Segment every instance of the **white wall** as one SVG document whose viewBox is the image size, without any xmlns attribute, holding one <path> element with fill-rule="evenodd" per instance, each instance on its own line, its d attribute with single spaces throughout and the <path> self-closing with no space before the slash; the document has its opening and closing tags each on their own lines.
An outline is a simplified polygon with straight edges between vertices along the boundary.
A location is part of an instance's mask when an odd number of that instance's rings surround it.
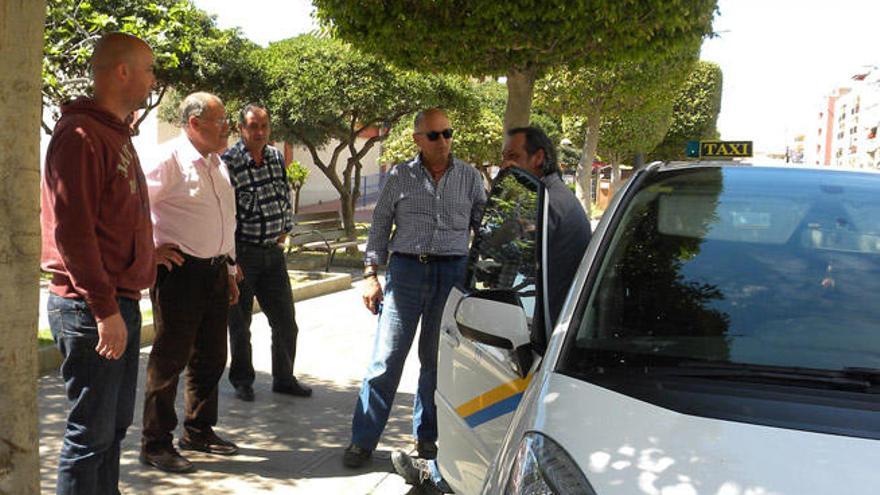
<svg viewBox="0 0 880 495">
<path fill-rule="evenodd" d="M 300 193 L 300 206 L 304 206 L 338 200 L 338 193 L 324 173 L 315 165 L 311 155 L 305 147 L 299 146 L 293 146 L 293 159 L 297 160 L 309 169 L 310 173 L 305 185 Z M 378 159 L 381 152 L 381 143 L 377 143 L 362 160 L 362 176 L 372 175 L 380 173 Z M 343 171 L 350 154 L 347 149 L 340 154 L 337 162 L 336 171 L 342 181 L 342 171 Z M 319 151 L 318 155 L 325 164 L 328 162 L 333 150 L 337 144 L 334 140 L 326 147 Z M 367 139 L 358 138 L 356 145 L 358 150 L 363 146 Z M 283 143 L 279 143 L 279 148 L 283 150 Z"/>
</svg>

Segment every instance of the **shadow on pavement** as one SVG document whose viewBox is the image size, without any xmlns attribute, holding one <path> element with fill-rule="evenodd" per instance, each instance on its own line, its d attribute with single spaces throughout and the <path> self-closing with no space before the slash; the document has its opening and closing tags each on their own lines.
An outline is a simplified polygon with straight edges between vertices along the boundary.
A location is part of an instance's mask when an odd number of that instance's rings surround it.
<svg viewBox="0 0 880 495">
<path fill-rule="evenodd" d="M 271 393 L 271 376 L 258 372 L 255 386 L 256 400 L 250 403 L 240 401 L 233 396 L 233 389 L 224 376 L 220 384 L 220 419 L 216 431 L 222 436 L 237 443 L 241 449 L 239 455 L 227 457 L 191 452 L 184 453 L 196 466 L 197 472 L 186 475 L 168 474 L 140 464 L 138 458 L 145 371 L 148 354 L 142 351 L 135 419 L 123 444 L 123 457 L 121 463 L 121 488 L 132 493 L 159 493 L 166 495 L 197 492 L 208 488 L 207 493 L 221 495 L 238 493 L 271 492 L 280 487 L 297 487 L 304 479 L 354 477 L 373 472 L 393 473 L 389 457 L 393 449 L 411 449 L 411 433 L 412 393 L 398 393 L 393 411 L 380 446 L 369 463 L 362 469 L 352 470 L 342 466 L 342 454 L 349 441 L 351 416 L 360 383 L 355 381 L 345 384 L 320 380 L 303 374 L 298 377 L 314 389 L 312 398 L 298 398 Z M 61 444 L 67 408 L 62 379 L 55 374 L 40 378 L 40 446 L 42 493 L 54 493 L 56 469 Z M 178 390 L 177 416 L 182 417 L 182 385 Z"/>
<path fill-rule="evenodd" d="M 138 390 L 134 421 L 122 446 L 120 489 L 123 493 L 173 495 L 183 494 L 210 495 L 289 493 L 403 495 L 411 488 L 393 473 L 389 455 L 394 449 L 413 450 L 411 414 L 418 374 L 418 364 L 415 347 L 409 356 L 388 425 L 371 463 L 359 470 L 349 470 L 342 465 L 342 454 L 349 441 L 352 414 L 363 373 L 369 361 L 376 327 L 376 318 L 362 307 L 360 281 L 351 289 L 296 303 L 296 315 L 300 330 L 297 347 L 296 370 L 298 379 L 314 389 L 313 398 L 301 398 L 271 393 L 271 334 L 264 315 L 256 313 L 251 327 L 256 371 L 256 401 L 248 403 L 237 400 L 224 372 L 220 385 L 219 434 L 238 444 L 241 450 L 239 455 L 228 457 L 189 452 L 185 454 L 199 470 L 189 475 L 171 475 L 140 464 L 138 459 L 141 431 L 145 372 L 150 348 L 141 348 Z M 62 381 L 57 372 L 40 378 L 39 392 L 41 477 L 42 494 L 54 494 L 56 470 L 67 410 L 67 405 Z M 182 386 L 178 390 L 177 412 L 180 419 L 183 407 Z"/>
</svg>

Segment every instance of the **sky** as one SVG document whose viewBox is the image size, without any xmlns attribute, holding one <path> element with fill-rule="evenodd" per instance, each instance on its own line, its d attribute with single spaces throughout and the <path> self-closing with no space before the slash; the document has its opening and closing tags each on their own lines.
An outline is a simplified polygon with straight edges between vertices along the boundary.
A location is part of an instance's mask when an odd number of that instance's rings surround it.
<svg viewBox="0 0 880 495">
<path fill-rule="evenodd" d="M 723 140 L 754 140 L 756 152 L 782 151 L 794 135 L 813 129 L 816 115 L 825 95 L 848 82 L 851 76 L 867 65 L 880 65 L 880 0 L 720 0 L 714 27 L 719 36 L 704 41 L 701 58 L 719 63 L 724 77 L 721 113 L 717 124 Z M 316 29 L 311 1 L 305 0 L 194 0 L 198 7 L 217 16 L 218 25 L 225 28 L 238 26 L 248 38 L 262 45 Z"/>
</svg>

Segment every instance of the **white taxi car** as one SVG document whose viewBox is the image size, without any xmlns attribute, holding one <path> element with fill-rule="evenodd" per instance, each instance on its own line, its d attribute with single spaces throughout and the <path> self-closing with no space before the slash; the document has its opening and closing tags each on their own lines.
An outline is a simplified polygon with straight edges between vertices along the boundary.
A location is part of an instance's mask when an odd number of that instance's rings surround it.
<svg viewBox="0 0 880 495">
<path fill-rule="evenodd" d="M 536 179 L 512 169 L 497 181 L 471 253 L 467 286 L 450 294 L 441 329 L 436 399 L 440 432 L 438 462 L 440 473 L 456 493 L 648 495 L 880 494 L 880 173 L 692 163 L 672 165 L 654 164 L 638 172 L 616 196 L 596 230 L 545 352 L 539 356 L 532 347 L 531 319 L 546 277 L 545 193 Z"/>
</svg>

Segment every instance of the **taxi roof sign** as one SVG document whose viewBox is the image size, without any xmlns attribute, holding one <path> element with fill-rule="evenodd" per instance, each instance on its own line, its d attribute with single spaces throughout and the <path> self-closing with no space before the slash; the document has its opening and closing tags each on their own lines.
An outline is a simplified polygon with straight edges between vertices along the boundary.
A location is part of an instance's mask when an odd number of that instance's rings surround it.
<svg viewBox="0 0 880 495">
<path fill-rule="evenodd" d="M 753 157 L 753 141 L 714 141 L 694 141 L 688 142 L 686 153 L 688 157 L 703 158 L 730 158 Z"/>
</svg>

